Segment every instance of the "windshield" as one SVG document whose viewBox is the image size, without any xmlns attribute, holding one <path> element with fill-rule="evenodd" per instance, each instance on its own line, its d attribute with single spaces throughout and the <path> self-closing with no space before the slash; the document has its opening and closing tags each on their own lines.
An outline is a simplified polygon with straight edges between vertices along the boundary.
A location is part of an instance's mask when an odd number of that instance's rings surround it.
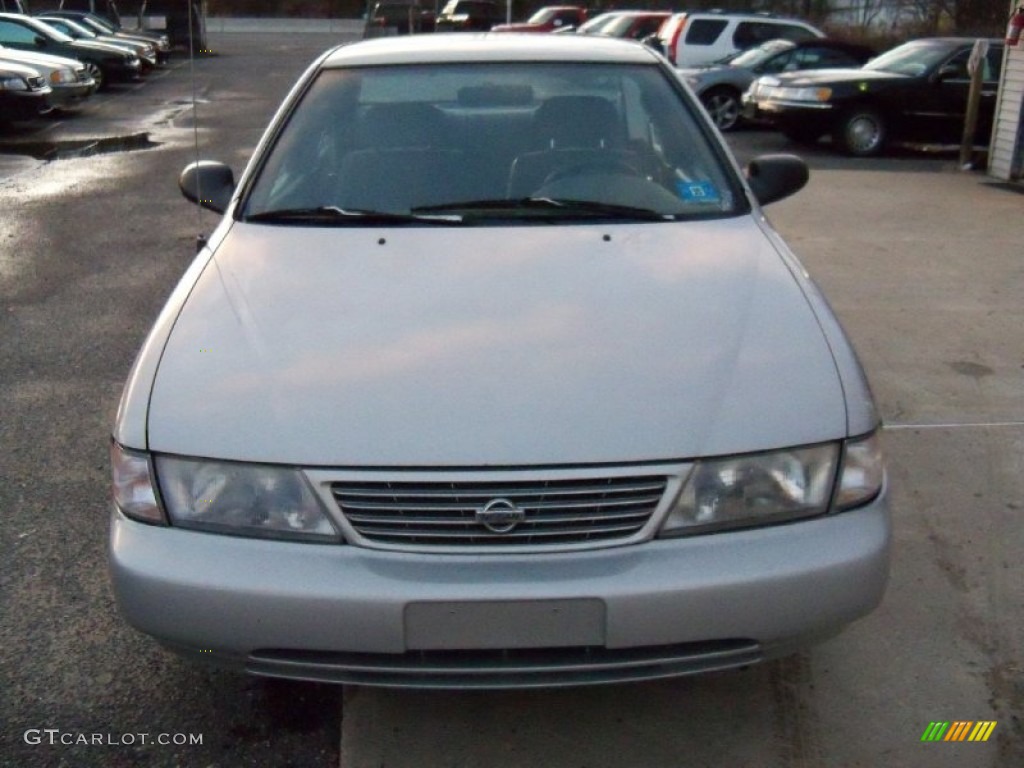
<svg viewBox="0 0 1024 768">
<path fill-rule="evenodd" d="M 581 34 L 588 34 L 601 33 L 608 27 L 621 17 L 618 13 L 606 13 L 585 22 L 578 27 L 577 32 Z"/>
<path fill-rule="evenodd" d="M 382 217 L 430 214 L 429 224 L 451 224 L 500 218 L 527 221 L 569 219 L 647 220 L 733 215 L 745 209 L 745 201 L 722 154 L 712 147 L 697 115 L 662 68 L 656 65 L 553 63 L 470 63 L 329 69 L 319 74 L 268 151 L 240 211 L 241 218 L 274 223 L 320 223 L 337 227 L 378 224 Z"/>
<path fill-rule="evenodd" d="M 60 20 L 44 19 L 45 22 L 72 37 L 80 39 L 97 39 L 97 34 L 91 30 L 83 26 L 71 21 L 62 19 Z"/>
<path fill-rule="evenodd" d="M 877 57 L 864 66 L 864 70 L 873 70 L 912 76 L 920 76 L 948 57 L 951 51 L 947 48 L 923 43 L 908 43 L 897 47 Z"/>
<path fill-rule="evenodd" d="M 737 67 L 755 68 L 770 58 L 785 50 L 795 47 L 794 43 L 782 40 L 773 40 L 742 52 L 727 60 L 729 65 Z"/>
<path fill-rule="evenodd" d="M 103 34 L 113 34 L 117 31 L 110 25 L 101 19 L 96 19 L 89 17 L 81 17 L 81 23 L 88 25 L 98 33 Z"/>
<path fill-rule="evenodd" d="M 24 20 L 36 30 L 56 41 L 65 44 L 73 42 L 72 38 L 49 24 L 31 19 Z"/>
<path fill-rule="evenodd" d="M 536 12 L 528 19 L 527 23 L 536 24 L 541 24 L 545 23 L 554 17 L 558 13 L 558 9 L 552 8 L 545 9 L 542 9 Z"/>
</svg>

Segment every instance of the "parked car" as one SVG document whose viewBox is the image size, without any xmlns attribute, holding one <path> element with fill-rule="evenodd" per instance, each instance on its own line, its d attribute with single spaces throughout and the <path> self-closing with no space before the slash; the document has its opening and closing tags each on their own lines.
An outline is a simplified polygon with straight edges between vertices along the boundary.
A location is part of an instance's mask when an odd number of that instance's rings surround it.
<svg viewBox="0 0 1024 768">
<path fill-rule="evenodd" d="M 46 15 L 50 17 L 57 17 L 70 19 L 90 28 L 98 34 L 113 36 L 122 39 L 139 41 L 149 43 L 155 47 L 158 62 L 162 64 L 170 60 L 171 47 L 168 35 L 161 32 L 142 29 L 133 29 L 129 31 L 108 19 L 86 11 L 64 10 L 47 10 Z"/>
<path fill-rule="evenodd" d="M 746 14 L 715 11 L 699 12 L 688 11 L 674 14 L 661 25 L 652 42 L 677 67 L 690 67 L 714 62 L 772 39 L 784 39 L 796 42 L 825 37 L 824 32 L 799 19 L 779 18 L 764 14 Z"/>
<path fill-rule="evenodd" d="M 29 120 L 47 113 L 52 110 L 48 97 L 51 91 L 44 77 L 36 70 L 28 66 L 0 61 L 0 124 L 12 121 Z"/>
<path fill-rule="evenodd" d="M 121 16 L 117 3 L 113 0 L 48 0 L 47 4 L 61 11 L 69 11 L 86 12 L 104 19 L 110 24 L 119 28 L 121 24 Z M 150 13 L 154 10 L 154 6 L 160 4 L 149 0 L 142 0 L 142 5 L 146 12 Z M 126 5 L 138 5 L 139 3 L 130 2 Z M 51 10 L 49 9 L 35 8 L 38 10 Z M 122 0 L 122 6 L 127 4 Z"/>
<path fill-rule="evenodd" d="M 526 22 L 505 24 L 498 24 L 491 29 L 496 32 L 552 32 L 564 27 L 577 27 L 587 20 L 587 9 L 582 6 L 570 6 L 549 6 L 543 7 L 530 16 Z"/>
<path fill-rule="evenodd" d="M 135 54 L 140 60 L 142 72 L 147 72 L 156 67 L 158 62 L 156 48 L 152 43 L 136 40 L 131 40 L 111 35 L 102 35 L 97 33 L 83 24 L 67 18 L 45 15 L 37 15 L 36 18 L 76 41 L 99 42 L 110 44 Z"/>
<path fill-rule="evenodd" d="M 720 130 L 729 131 L 740 123 L 742 111 L 742 95 L 759 75 L 814 69 L 860 67 L 877 53 L 868 46 L 833 40 L 815 39 L 797 43 L 785 40 L 773 40 L 730 56 L 721 62 L 699 68 L 681 69 L 680 73 L 699 96 Z"/>
<path fill-rule="evenodd" d="M 603 35 L 607 37 L 619 37 L 629 40 L 641 40 L 654 34 L 661 28 L 667 18 L 672 15 L 672 11 L 666 10 L 625 10 L 613 12 L 613 17 L 609 19 L 607 23 L 593 30 L 579 30 L 584 34 Z"/>
<path fill-rule="evenodd" d="M 51 107 L 63 110 L 79 106 L 96 90 L 96 84 L 89 76 L 83 64 L 76 60 L 28 51 L 6 48 L 0 44 L 0 66 L 11 63 L 30 67 L 42 75 L 51 89 L 48 100 Z"/>
<path fill-rule="evenodd" d="M 435 15 L 433 9 L 421 5 L 418 1 L 404 0 L 380 0 L 373 7 L 367 18 L 367 23 L 364 29 L 364 38 L 392 35 L 400 35 L 434 31 L 435 23 Z"/>
<path fill-rule="evenodd" d="M 469 31 L 487 31 L 504 20 L 504 12 L 502 6 L 491 0 L 449 0 L 437 17 L 434 30 L 438 32 Z"/>
<path fill-rule="evenodd" d="M 636 680 L 745 666 L 825 636 L 872 610 L 884 593 L 890 536 L 878 420 L 862 370 L 828 305 L 759 209 L 804 185 L 808 167 L 794 155 L 757 158 L 742 177 L 700 106 L 664 58 L 633 42 L 569 35 L 415 36 L 345 44 L 322 55 L 292 90 L 237 184 L 229 166 L 205 160 L 186 167 L 179 182 L 186 197 L 225 216 L 166 304 L 132 368 L 113 429 L 110 570 L 117 603 L 128 622 L 182 654 L 269 676 L 414 687 L 516 687 Z"/>
<path fill-rule="evenodd" d="M 877 57 L 861 68 L 763 76 L 754 82 L 744 96 L 745 108 L 751 116 L 768 118 L 793 140 L 812 143 L 829 133 L 836 148 L 856 157 L 880 154 L 891 142 L 959 143 L 962 135 L 970 81 L 968 62 L 975 38 L 929 38 L 907 42 Z M 983 83 L 975 142 L 986 146 L 991 133 L 1003 51 L 1002 40 L 990 40 L 987 56 L 982 59 Z"/>
<path fill-rule="evenodd" d="M 103 88 L 108 82 L 132 80 L 139 76 L 141 65 L 139 56 L 107 43 L 74 40 L 41 21 L 25 15 L 1 13 L 0 18 L 0 43 L 6 47 L 40 52 L 77 59 L 83 63 L 90 76 L 97 84 L 97 88 Z"/>
</svg>

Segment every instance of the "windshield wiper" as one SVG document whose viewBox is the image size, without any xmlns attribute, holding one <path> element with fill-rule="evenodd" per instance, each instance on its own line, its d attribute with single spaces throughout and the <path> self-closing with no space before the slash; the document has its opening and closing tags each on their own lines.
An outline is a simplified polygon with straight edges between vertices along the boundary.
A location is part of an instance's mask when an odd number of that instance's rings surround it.
<svg viewBox="0 0 1024 768">
<path fill-rule="evenodd" d="M 460 215 L 422 215 L 414 212 L 409 214 L 355 209 L 345 209 L 333 206 L 280 209 L 265 211 L 245 216 L 243 220 L 247 222 L 281 223 L 296 222 L 345 226 L 350 224 L 358 226 L 380 224 L 387 225 L 406 224 L 457 225 L 464 222 Z"/>
<path fill-rule="evenodd" d="M 513 199 L 485 199 L 417 207 L 412 209 L 413 214 L 448 211 L 457 212 L 461 215 L 472 215 L 476 213 L 493 213 L 503 211 L 515 212 L 518 217 L 522 212 L 533 213 L 545 219 L 586 219 L 599 218 L 603 219 L 653 221 L 673 221 L 675 216 L 644 208 L 584 200 L 538 197 Z"/>
</svg>

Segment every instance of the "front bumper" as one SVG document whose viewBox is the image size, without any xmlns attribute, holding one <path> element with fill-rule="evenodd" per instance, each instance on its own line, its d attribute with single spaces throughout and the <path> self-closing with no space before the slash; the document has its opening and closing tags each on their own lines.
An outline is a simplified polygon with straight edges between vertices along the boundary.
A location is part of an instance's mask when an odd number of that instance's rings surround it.
<svg viewBox="0 0 1024 768">
<path fill-rule="evenodd" d="M 54 108 L 65 108 L 79 105 L 89 97 L 95 90 L 95 82 L 91 80 L 52 87 L 49 101 Z"/>
<path fill-rule="evenodd" d="M 111 60 L 105 61 L 102 65 L 106 75 L 109 81 L 128 82 L 138 79 L 142 73 L 142 65 L 140 59 L 136 58 L 131 60 Z"/>
<path fill-rule="evenodd" d="M 48 87 L 43 90 L 23 91 L 4 91 L 0 98 L 0 124 L 5 120 L 30 120 L 49 113 L 53 109 L 50 98 L 53 91 Z"/>
<path fill-rule="evenodd" d="M 747 665 L 828 636 L 872 610 L 882 598 L 888 574 L 890 531 L 885 494 L 868 506 L 842 514 L 767 528 L 656 541 L 599 550 L 532 555 L 454 555 L 383 552 L 347 545 L 322 545 L 230 537 L 136 523 L 113 511 L 110 545 L 111 577 L 120 610 L 129 623 L 180 653 L 268 676 L 401 687 L 484 688 L 566 685 L 648 679 Z"/>
<path fill-rule="evenodd" d="M 829 131 L 835 118 L 835 111 L 832 104 L 776 100 L 772 99 L 753 99 L 747 92 L 742 99 L 742 113 L 745 119 L 764 122 L 779 126 L 790 125 L 817 130 L 820 134 Z"/>
</svg>

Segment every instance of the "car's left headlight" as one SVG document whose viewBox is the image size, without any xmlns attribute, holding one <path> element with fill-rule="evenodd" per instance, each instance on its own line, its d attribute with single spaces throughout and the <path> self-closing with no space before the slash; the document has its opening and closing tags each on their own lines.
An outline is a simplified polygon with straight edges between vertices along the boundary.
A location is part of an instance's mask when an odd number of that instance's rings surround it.
<svg viewBox="0 0 1024 768">
<path fill-rule="evenodd" d="M 829 87 L 776 87 L 772 93 L 773 99 L 788 101 L 802 101 L 820 103 L 826 103 L 831 99 L 832 91 Z"/>
<path fill-rule="evenodd" d="M 832 443 L 786 450 L 698 461 L 693 467 L 661 528 L 661 536 L 675 536 L 770 524 L 820 515 L 832 509 L 848 509 L 868 502 L 880 492 L 884 476 L 881 454 L 876 438 L 872 436 L 862 440 Z"/>
<path fill-rule="evenodd" d="M 157 456 L 154 463 L 161 496 L 172 526 L 252 537 L 328 541 L 338 541 L 340 536 L 299 469 L 166 456 Z"/>
</svg>

